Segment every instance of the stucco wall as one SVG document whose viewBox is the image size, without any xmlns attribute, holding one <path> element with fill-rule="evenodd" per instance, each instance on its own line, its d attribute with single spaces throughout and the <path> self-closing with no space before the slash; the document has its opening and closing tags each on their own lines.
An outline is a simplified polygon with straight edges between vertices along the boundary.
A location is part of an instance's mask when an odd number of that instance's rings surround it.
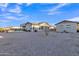
<svg viewBox="0 0 79 59">
<path fill-rule="evenodd" d="M 62 23 L 57 25 L 56 26 L 56 31 L 59 32 L 65 32 L 63 31 L 72 32 L 77 32 L 77 23 Z"/>
</svg>

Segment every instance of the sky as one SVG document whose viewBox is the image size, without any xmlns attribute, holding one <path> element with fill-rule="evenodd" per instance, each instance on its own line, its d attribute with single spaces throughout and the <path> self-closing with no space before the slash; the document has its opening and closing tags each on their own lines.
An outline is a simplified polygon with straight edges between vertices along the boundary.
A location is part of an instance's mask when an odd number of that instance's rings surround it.
<svg viewBox="0 0 79 59">
<path fill-rule="evenodd" d="M 48 22 L 50 24 L 55 24 L 61 21 L 66 20 L 75 21 L 79 21 L 79 3 L 0 3 L 0 27 L 16 26 L 21 26 L 19 25 L 27 22 Z"/>
</svg>

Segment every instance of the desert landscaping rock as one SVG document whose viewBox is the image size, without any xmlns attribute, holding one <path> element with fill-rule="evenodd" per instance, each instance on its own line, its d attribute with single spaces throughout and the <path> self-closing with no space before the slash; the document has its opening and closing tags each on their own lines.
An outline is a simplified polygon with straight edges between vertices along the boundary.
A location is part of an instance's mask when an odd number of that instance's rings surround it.
<svg viewBox="0 0 79 59">
<path fill-rule="evenodd" d="M 3 56 L 1 55 L 5 56 L 9 55 L 10 56 L 76 56 L 78 55 L 79 57 L 79 49 L 78 51 L 79 47 L 79 37 L 78 39 L 79 33 L 72 33 L 74 34 L 70 33 L 63 33 L 49 32 L 48 37 L 47 35 L 46 37 L 44 32 L 16 32 L 18 33 L 14 32 L 16 33 L 0 33 L 0 35 L 4 37 L 5 38 L 0 38 L 0 55 Z"/>
</svg>

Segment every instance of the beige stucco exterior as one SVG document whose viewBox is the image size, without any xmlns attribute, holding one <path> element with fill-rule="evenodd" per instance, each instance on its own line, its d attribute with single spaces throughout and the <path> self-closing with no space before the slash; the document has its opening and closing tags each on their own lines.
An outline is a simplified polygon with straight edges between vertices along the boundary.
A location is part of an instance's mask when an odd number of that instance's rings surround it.
<svg viewBox="0 0 79 59">
<path fill-rule="evenodd" d="M 40 26 L 45 26 L 49 27 L 49 24 L 47 23 L 42 23 L 38 26 L 42 27 Z"/>
<path fill-rule="evenodd" d="M 40 27 L 38 23 L 32 23 L 32 27 L 39 28 Z"/>
<path fill-rule="evenodd" d="M 79 26 L 78 27 L 76 22 L 62 22 L 56 25 L 56 31 L 59 32 L 71 32 L 76 33 L 77 31 L 77 29 Z"/>
</svg>

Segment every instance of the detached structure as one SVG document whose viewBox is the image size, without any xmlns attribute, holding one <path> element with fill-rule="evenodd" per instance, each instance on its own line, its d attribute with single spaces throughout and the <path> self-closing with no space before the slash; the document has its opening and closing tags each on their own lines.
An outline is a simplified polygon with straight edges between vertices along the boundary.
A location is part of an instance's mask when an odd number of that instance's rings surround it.
<svg viewBox="0 0 79 59">
<path fill-rule="evenodd" d="M 79 26 L 79 22 L 71 21 L 65 20 L 60 22 L 54 25 L 56 25 L 56 31 L 59 32 L 71 32 L 75 33 L 78 32 Z"/>
</svg>

